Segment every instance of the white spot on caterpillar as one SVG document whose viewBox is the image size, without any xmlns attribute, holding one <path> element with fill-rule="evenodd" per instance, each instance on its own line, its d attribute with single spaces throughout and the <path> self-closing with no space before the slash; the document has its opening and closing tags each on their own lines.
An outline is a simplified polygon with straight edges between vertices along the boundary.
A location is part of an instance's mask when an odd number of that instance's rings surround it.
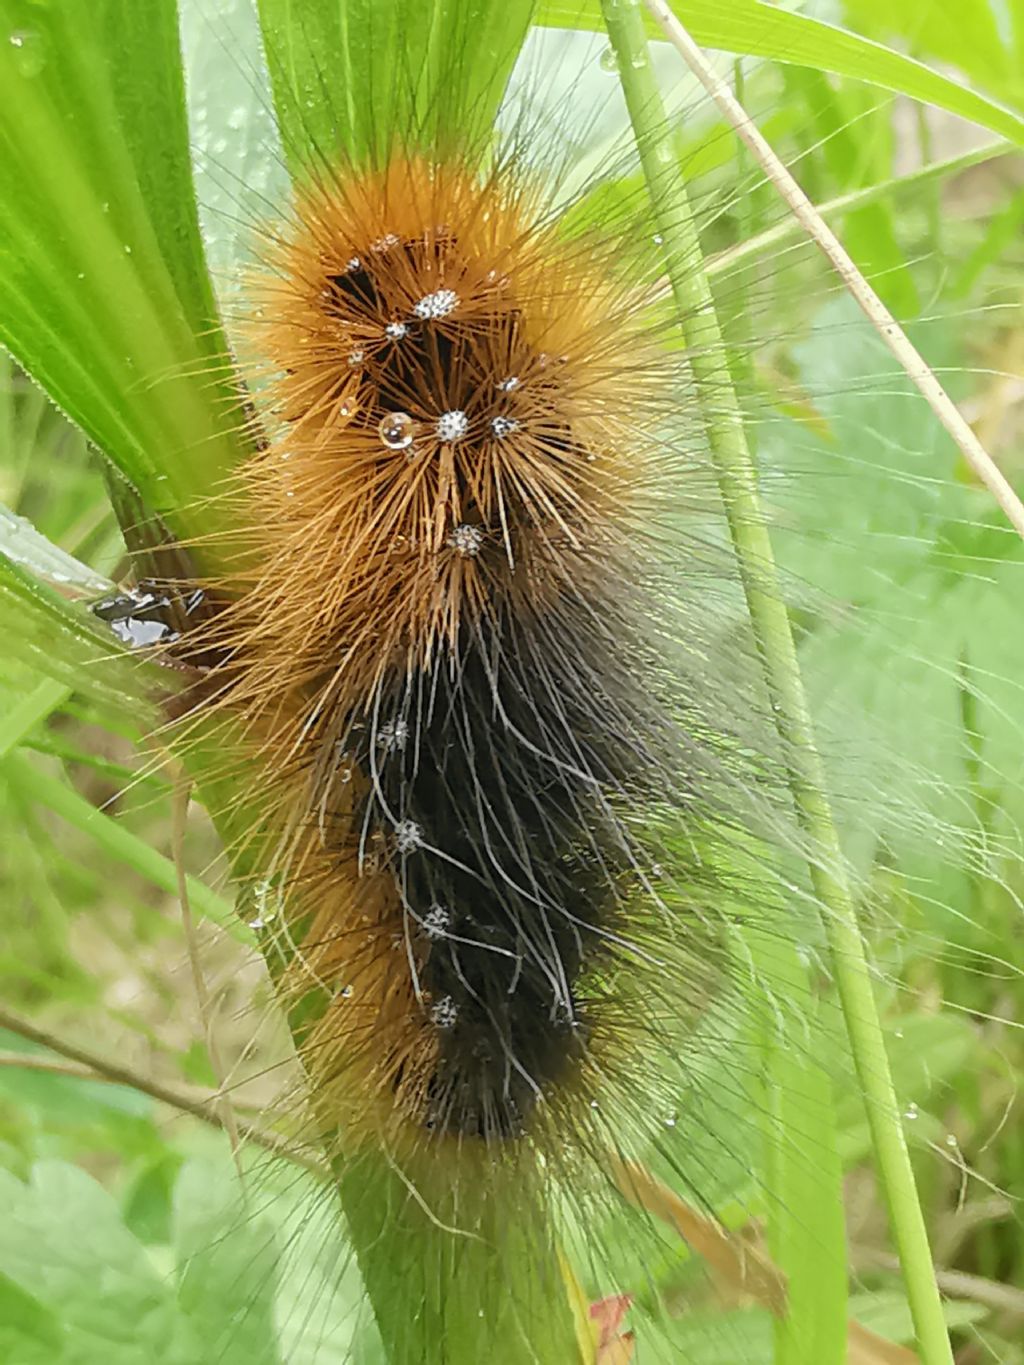
<svg viewBox="0 0 1024 1365">
<path fill-rule="evenodd" d="M 407 722 L 401 718 L 393 722 L 387 722 L 378 730 L 376 742 L 378 746 L 387 753 L 404 750 L 409 734 L 409 727 Z"/>
<path fill-rule="evenodd" d="M 460 410 L 451 410 L 444 413 L 438 418 L 435 429 L 437 437 L 441 442 L 455 442 L 461 440 L 466 434 L 468 430 L 468 420 L 464 411 Z"/>
<path fill-rule="evenodd" d="M 399 822 L 395 827 L 396 848 L 399 854 L 408 854 L 420 848 L 423 842 L 421 827 L 415 821 L 405 820 Z"/>
<path fill-rule="evenodd" d="M 388 339 L 397 341 L 402 339 L 407 335 L 408 329 L 405 323 L 399 322 L 391 322 L 384 328 L 385 335 Z"/>
<path fill-rule="evenodd" d="M 433 904 L 423 919 L 423 928 L 428 938 L 433 939 L 444 937 L 451 923 L 451 914 L 446 908 L 438 904 Z"/>
<path fill-rule="evenodd" d="M 436 319 L 444 317 L 451 313 L 457 306 L 459 302 L 458 296 L 453 289 L 444 288 L 425 295 L 416 303 L 413 310 L 417 317 L 424 319 Z"/>
<path fill-rule="evenodd" d="M 372 253 L 381 254 L 400 243 L 400 239 L 395 233 L 388 233 L 383 236 L 372 243 L 370 249 Z"/>
<path fill-rule="evenodd" d="M 365 357 L 365 351 L 361 348 L 356 348 L 350 352 L 347 358 L 347 362 L 349 366 L 354 367 L 362 363 Z"/>
<path fill-rule="evenodd" d="M 495 437 L 500 440 L 504 439 L 518 428 L 520 424 L 517 419 L 508 417 L 503 415 L 495 416 L 491 421 L 491 428 Z"/>
<path fill-rule="evenodd" d="M 361 259 L 357 256 L 353 256 L 347 260 L 344 268 L 346 272 L 350 273 L 359 270 L 361 267 Z"/>
<path fill-rule="evenodd" d="M 463 557 L 475 557 L 482 547 L 485 539 L 485 534 L 482 527 L 469 524 L 460 524 L 454 528 L 447 541 L 447 545 Z"/>
<path fill-rule="evenodd" d="M 521 381 L 518 376 L 512 375 L 497 383 L 495 387 L 500 391 L 505 392 L 511 392 L 519 386 Z"/>
<path fill-rule="evenodd" d="M 432 1023 L 439 1029 L 450 1029 L 455 1023 L 458 1013 L 458 1008 L 451 996 L 445 996 L 432 1006 L 430 1013 Z"/>
<path fill-rule="evenodd" d="M 255 931 L 259 931 L 267 927 L 277 918 L 279 911 L 278 905 L 272 902 L 272 898 L 278 899 L 275 895 L 275 889 L 272 880 L 265 877 L 254 884 L 252 894 L 255 907 L 257 912 L 254 918 L 248 922 L 250 928 Z"/>
</svg>

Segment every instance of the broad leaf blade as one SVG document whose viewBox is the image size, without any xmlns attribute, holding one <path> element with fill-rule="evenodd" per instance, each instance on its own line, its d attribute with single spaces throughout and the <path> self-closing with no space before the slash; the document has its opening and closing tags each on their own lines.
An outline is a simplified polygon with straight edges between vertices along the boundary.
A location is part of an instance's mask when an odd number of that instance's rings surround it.
<svg viewBox="0 0 1024 1365">
<path fill-rule="evenodd" d="M 209 530 L 220 516 L 217 500 L 198 505 L 197 498 L 216 489 L 240 456 L 236 416 L 225 385 L 224 348 L 203 263 L 192 198 L 174 0 L 157 0 L 143 9 L 123 0 L 41 7 L 18 0 L 0 0 L 0 22 L 13 41 L 0 44 L 0 173 L 5 189 L 0 205 L 0 339 L 140 491 L 146 502 L 187 534 Z"/>
<path fill-rule="evenodd" d="M 293 167 L 317 168 L 340 152 L 357 164 L 379 164 L 395 147 L 441 153 L 447 145 L 476 145 L 492 123 L 531 17 L 532 0 L 438 0 L 434 5 L 418 0 L 355 0 L 339 5 L 333 0 L 316 0 L 300 5 L 293 0 L 258 0 L 265 43 L 286 154 Z"/>
<path fill-rule="evenodd" d="M 754 0 L 674 0 L 673 9 L 698 43 L 716 49 L 810 67 L 861 80 L 940 107 L 989 129 L 1017 143 L 1024 143 L 1024 116 L 980 92 L 968 88 L 885 45 L 858 36 L 833 25 Z M 538 7 L 537 22 L 547 25 L 602 30 L 600 0 L 545 0 Z M 652 37 L 662 33 L 651 20 Z"/>
</svg>

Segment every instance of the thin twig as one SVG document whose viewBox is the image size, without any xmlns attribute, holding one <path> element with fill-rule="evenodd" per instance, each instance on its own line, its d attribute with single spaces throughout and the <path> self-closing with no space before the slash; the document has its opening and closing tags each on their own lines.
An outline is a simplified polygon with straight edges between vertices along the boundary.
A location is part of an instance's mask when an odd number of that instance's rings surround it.
<svg viewBox="0 0 1024 1365">
<path fill-rule="evenodd" d="M 942 1291 L 952 1297 L 967 1299 L 998 1311 L 1024 1318 L 1024 1291 L 974 1274 L 936 1267 L 936 1278 Z M 864 1268 L 876 1268 L 888 1271 L 898 1271 L 898 1260 L 890 1254 L 874 1248 L 853 1246 L 851 1250 L 851 1257 L 855 1265 Z"/>
<path fill-rule="evenodd" d="M 216 1106 L 217 1094 L 197 1095 L 154 1079 L 70 1041 L 0 1006 L 0 1027 L 41 1046 L 68 1060 L 62 1062 L 29 1054 L 9 1053 L 0 1054 L 0 1064 L 39 1070 L 43 1069 L 128 1087 L 222 1130 L 224 1125 Z M 246 1122 L 237 1123 L 240 1138 L 319 1174 L 324 1174 L 323 1164 L 292 1148 L 281 1138 Z"/>
<path fill-rule="evenodd" d="M 1024 539 L 1024 505 L 955 405 L 932 370 L 789 171 L 664 0 L 643 0 L 644 5 L 755 158 L 798 222 L 824 254 L 853 297 L 957 445 L 970 467 L 992 494 L 1019 535 Z"/>
</svg>

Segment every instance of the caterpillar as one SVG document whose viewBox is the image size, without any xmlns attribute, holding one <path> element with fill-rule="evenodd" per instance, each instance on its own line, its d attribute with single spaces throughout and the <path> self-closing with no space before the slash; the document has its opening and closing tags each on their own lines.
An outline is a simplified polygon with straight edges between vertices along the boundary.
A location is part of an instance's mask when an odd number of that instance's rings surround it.
<svg viewBox="0 0 1024 1365">
<path fill-rule="evenodd" d="M 710 481 L 665 287 L 628 224 L 567 230 L 563 184 L 524 155 L 527 132 L 517 127 L 506 142 L 423 148 L 394 136 L 367 164 L 323 156 L 297 185 L 288 214 L 263 227 L 238 335 L 259 434 L 233 494 L 248 545 L 245 566 L 207 591 L 222 604 L 213 624 L 186 635 L 195 660 L 221 659 L 204 683 L 196 714 L 224 717 L 239 764 L 265 765 L 273 780 L 262 804 L 259 936 L 290 1015 L 317 1129 L 342 1168 L 349 1222 L 359 1225 L 365 1155 L 383 1153 L 401 1183 L 366 1219 L 402 1220 L 427 1206 L 442 1243 L 405 1268 L 405 1291 L 416 1312 L 437 1313 L 435 1337 L 456 1359 L 459 1315 L 487 1317 L 481 1343 L 502 1338 L 491 1271 L 461 1309 L 431 1301 L 432 1257 L 458 1256 L 458 1236 L 491 1240 L 516 1188 L 534 1191 L 523 1212 L 522 1255 L 545 1262 L 538 1301 L 558 1299 L 554 1171 L 580 1207 L 617 1196 L 605 1149 L 624 1158 L 674 1134 L 688 1055 L 711 1042 L 731 996 L 729 924 L 745 894 L 722 849 L 744 844 L 737 800 L 754 785 L 738 731 L 726 732 L 710 679 L 686 681 L 703 664 L 699 619 L 672 587 L 684 554 L 690 586 L 719 572 L 704 535 Z M 534 1359 L 552 1314 L 513 1295 L 508 1360 Z M 514 1255 L 505 1233 L 496 1266 Z M 372 1249 L 359 1262 L 373 1280 Z"/>
</svg>

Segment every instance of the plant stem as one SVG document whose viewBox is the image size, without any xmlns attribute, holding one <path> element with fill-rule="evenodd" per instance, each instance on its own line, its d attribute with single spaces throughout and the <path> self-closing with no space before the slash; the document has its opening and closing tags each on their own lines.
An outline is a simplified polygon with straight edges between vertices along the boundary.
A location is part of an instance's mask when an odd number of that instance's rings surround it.
<svg viewBox="0 0 1024 1365">
<path fill-rule="evenodd" d="M 680 163 L 650 64 L 639 0 L 602 0 L 602 7 L 666 257 L 666 266 L 705 421 L 708 439 L 778 733 L 786 749 L 790 786 L 797 815 L 807 837 L 810 878 L 822 909 L 846 1027 L 871 1126 L 876 1159 L 899 1252 L 923 1365 L 952 1365 L 952 1356 L 873 990 L 869 965 L 857 922 L 798 665 L 795 644 L 761 507 L 756 479 Z"/>
<path fill-rule="evenodd" d="M 50 1071 L 79 1078 L 128 1087 L 223 1130 L 223 1122 L 217 1107 L 218 1094 L 183 1090 L 142 1074 L 121 1062 L 115 1062 L 75 1042 L 68 1040 L 0 1005 L 0 1028 L 41 1046 L 69 1060 L 62 1063 L 35 1053 L 0 1052 L 0 1065 Z M 239 1134 L 246 1141 L 322 1175 L 326 1172 L 323 1164 L 292 1148 L 278 1135 L 240 1121 Z"/>
</svg>

